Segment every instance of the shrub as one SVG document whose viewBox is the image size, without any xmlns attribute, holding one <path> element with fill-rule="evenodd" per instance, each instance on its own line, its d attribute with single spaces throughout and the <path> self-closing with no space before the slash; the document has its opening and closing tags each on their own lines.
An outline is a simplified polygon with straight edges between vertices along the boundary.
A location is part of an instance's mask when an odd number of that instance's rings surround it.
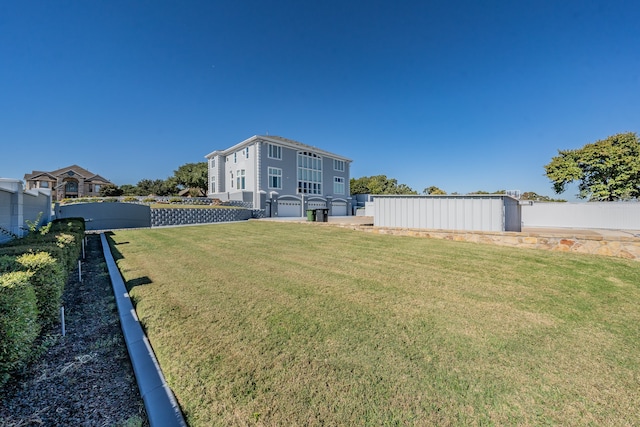
<svg viewBox="0 0 640 427">
<path fill-rule="evenodd" d="M 28 360 L 34 342 L 38 336 L 41 328 L 38 319 L 37 301 L 34 289 L 30 282 L 31 272 L 8 272 L 0 275 L 0 388 L 6 383 L 12 374 L 24 366 Z"/>
<path fill-rule="evenodd" d="M 180 198 L 174 197 L 169 199 L 169 203 L 176 204 L 182 203 L 182 199 Z"/>
<path fill-rule="evenodd" d="M 65 250 L 54 243 L 50 242 L 48 243 L 43 243 L 36 245 L 29 244 L 13 245 L 5 245 L 0 248 L 0 255 L 17 257 L 23 254 L 32 254 L 36 252 L 46 252 L 54 259 L 65 269 L 70 270 L 75 267 L 76 261 L 75 259 L 68 259 L 68 256 Z"/>
<path fill-rule="evenodd" d="M 63 290 L 67 278 L 62 266 L 47 252 L 40 252 L 33 254 L 24 254 L 16 258 L 16 262 L 23 269 L 32 273 L 31 282 L 36 295 L 38 309 L 40 313 L 40 319 L 43 327 L 49 326 L 58 320 L 58 313 L 60 308 Z"/>
<path fill-rule="evenodd" d="M 139 201 L 137 197 L 131 196 L 127 196 L 123 198 L 124 203 L 125 202 L 133 202 L 135 203 Z"/>
<path fill-rule="evenodd" d="M 156 199 L 151 197 L 148 197 L 142 200 L 145 203 L 155 203 L 156 201 Z"/>
</svg>

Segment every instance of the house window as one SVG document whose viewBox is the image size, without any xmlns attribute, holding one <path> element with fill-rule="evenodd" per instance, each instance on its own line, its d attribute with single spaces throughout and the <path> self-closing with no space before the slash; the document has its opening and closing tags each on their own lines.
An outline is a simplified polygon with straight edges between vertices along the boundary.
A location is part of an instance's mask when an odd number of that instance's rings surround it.
<svg viewBox="0 0 640 427">
<path fill-rule="evenodd" d="M 210 167 L 213 168 L 215 167 L 215 159 L 210 159 Z"/>
<path fill-rule="evenodd" d="M 344 194 L 345 192 L 345 178 L 343 177 L 334 177 L 334 186 L 333 190 L 335 194 Z"/>
<path fill-rule="evenodd" d="M 49 182 L 47 181 L 40 181 L 39 183 L 39 187 L 42 188 L 49 188 Z"/>
<path fill-rule="evenodd" d="M 211 193 L 215 193 L 216 191 L 216 182 L 215 177 L 211 177 L 210 191 Z"/>
<path fill-rule="evenodd" d="M 282 169 L 269 167 L 268 170 L 268 184 L 269 188 L 277 189 L 281 189 L 282 187 Z"/>
<path fill-rule="evenodd" d="M 297 158 L 298 180 L 298 193 L 309 194 L 322 194 L 322 157 L 310 152 L 298 152 Z"/>
<path fill-rule="evenodd" d="M 268 156 L 269 158 L 281 160 L 282 158 L 282 147 L 276 145 L 270 144 L 268 144 Z"/>
<path fill-rule="evenodd" d="M 333 162 L 333 164 L 334 170 L 342 172 L 346 171 L 345 170 L 345 162 L 343 161 L 334 159 Z"/>
<path fill-rule="evenodd" d="M 244 169 L 242 170 L 238 170 L 237 173 L 237 189 L 242 190 L 246 189 L 245 188 L 245 171 Z"/>
<path fill-rule="evenodd" d="M 230 181 L 231 187 L 232 189 L 234 185 L 234 177 L 233 172 L 230 172 L 230 179 L 231 177 Z"/>
<path fill-rule="evenodd" d="M 237 163 L 237 153 L 238 152 L 234 153 L 234 163 Z"/>
<path fill-rule="evenodd" d="M 74 193 L 78 192 L 78 183 L 75 181 L 68 181 L 65 186 L 65 192 Z"/>
<path fill-rule="evenodd" d="M 246 147 L 244 151 L 245 157 L 246 158 L 248 159 L 249 157 L 249 147 Z"/>
</svg>

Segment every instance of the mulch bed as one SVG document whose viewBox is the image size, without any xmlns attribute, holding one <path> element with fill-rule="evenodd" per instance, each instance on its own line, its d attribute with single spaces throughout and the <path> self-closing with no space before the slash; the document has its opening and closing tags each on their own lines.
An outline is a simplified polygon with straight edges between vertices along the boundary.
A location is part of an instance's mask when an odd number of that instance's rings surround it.
<svg viewBox="0 0 640 427">
<path fill-rule="evenodd" d="M 39 344 L 44 353 L 19 376 L 11 380 L 0 392 L 0 426 L 14 427 L 31 426 L 149 426 L 121 331 L 116 305 L 104 259 L 99 235 L 91 234 L 87 236 L 86 258 L 82 263 L 83 282 L 79 282 L 77 271 L 72 274 L 63 295 L 66 319 L 66 336 L 62 337 L 60 324 L 44 333 Z"/>
</svg>

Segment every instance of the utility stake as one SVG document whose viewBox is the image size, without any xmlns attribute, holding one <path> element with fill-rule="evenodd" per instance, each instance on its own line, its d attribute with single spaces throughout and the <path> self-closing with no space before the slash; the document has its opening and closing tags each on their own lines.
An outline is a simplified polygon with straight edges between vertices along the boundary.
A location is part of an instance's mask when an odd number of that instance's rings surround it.
<svg viewBox="0 0 640 427">
<path fill-rule="evenodd" d="M 61 314 L 61 322 L 62 334 L 63 338 L 66 334 L 65 319 L 65 317 L 64 306 L 61 306 L 61 310 L 60 308 Z"/>
<path fill-rule="evenodd" d="M 79 281 L 82 282 L 82 277 L 81 266 L 81 262 L 82 261 L 78 260 L 78 273 Z"/>
<path fill-rule="evenodd" d="M 82 239 L 82 258 L 85 259 L 85 243 L 86 237 Z"/>
</svg>

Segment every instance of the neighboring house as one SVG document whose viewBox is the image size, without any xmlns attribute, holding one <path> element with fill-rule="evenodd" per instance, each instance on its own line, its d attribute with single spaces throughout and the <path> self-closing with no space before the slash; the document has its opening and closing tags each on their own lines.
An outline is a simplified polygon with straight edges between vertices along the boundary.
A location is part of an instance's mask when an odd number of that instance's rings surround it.
<svg viewBox="0 0 640 427">
<path fill-rule="evenodd" d="M 47 189 L 52 191 L 52 200 L 57 201 L 67 198 L 92 197 L 98 197 L 102 186 L 112 183 L 101 176 L 75 165 L 73 165 L 49 172 L 43 171 L 34 171 L 29 174 L 25 174 L 24 179 L 27 190 L 34 189 Z"/>
<path fill-rule="evenodd" d="M 351 209 L 350 186 L 350 159 L 292 140 L 276 136 L 253 136 L 227 149 L 215 151 L 205 156 L 208 160 L 209 197 L 217 198 L 223 201 L 234 200 L 249 203 L 256 209 L 264 209 L 266 216 L 276 217 L 304 216 L 307 209 L 327 208 L 330 215 L 350 215 Z"/>
</svg>

